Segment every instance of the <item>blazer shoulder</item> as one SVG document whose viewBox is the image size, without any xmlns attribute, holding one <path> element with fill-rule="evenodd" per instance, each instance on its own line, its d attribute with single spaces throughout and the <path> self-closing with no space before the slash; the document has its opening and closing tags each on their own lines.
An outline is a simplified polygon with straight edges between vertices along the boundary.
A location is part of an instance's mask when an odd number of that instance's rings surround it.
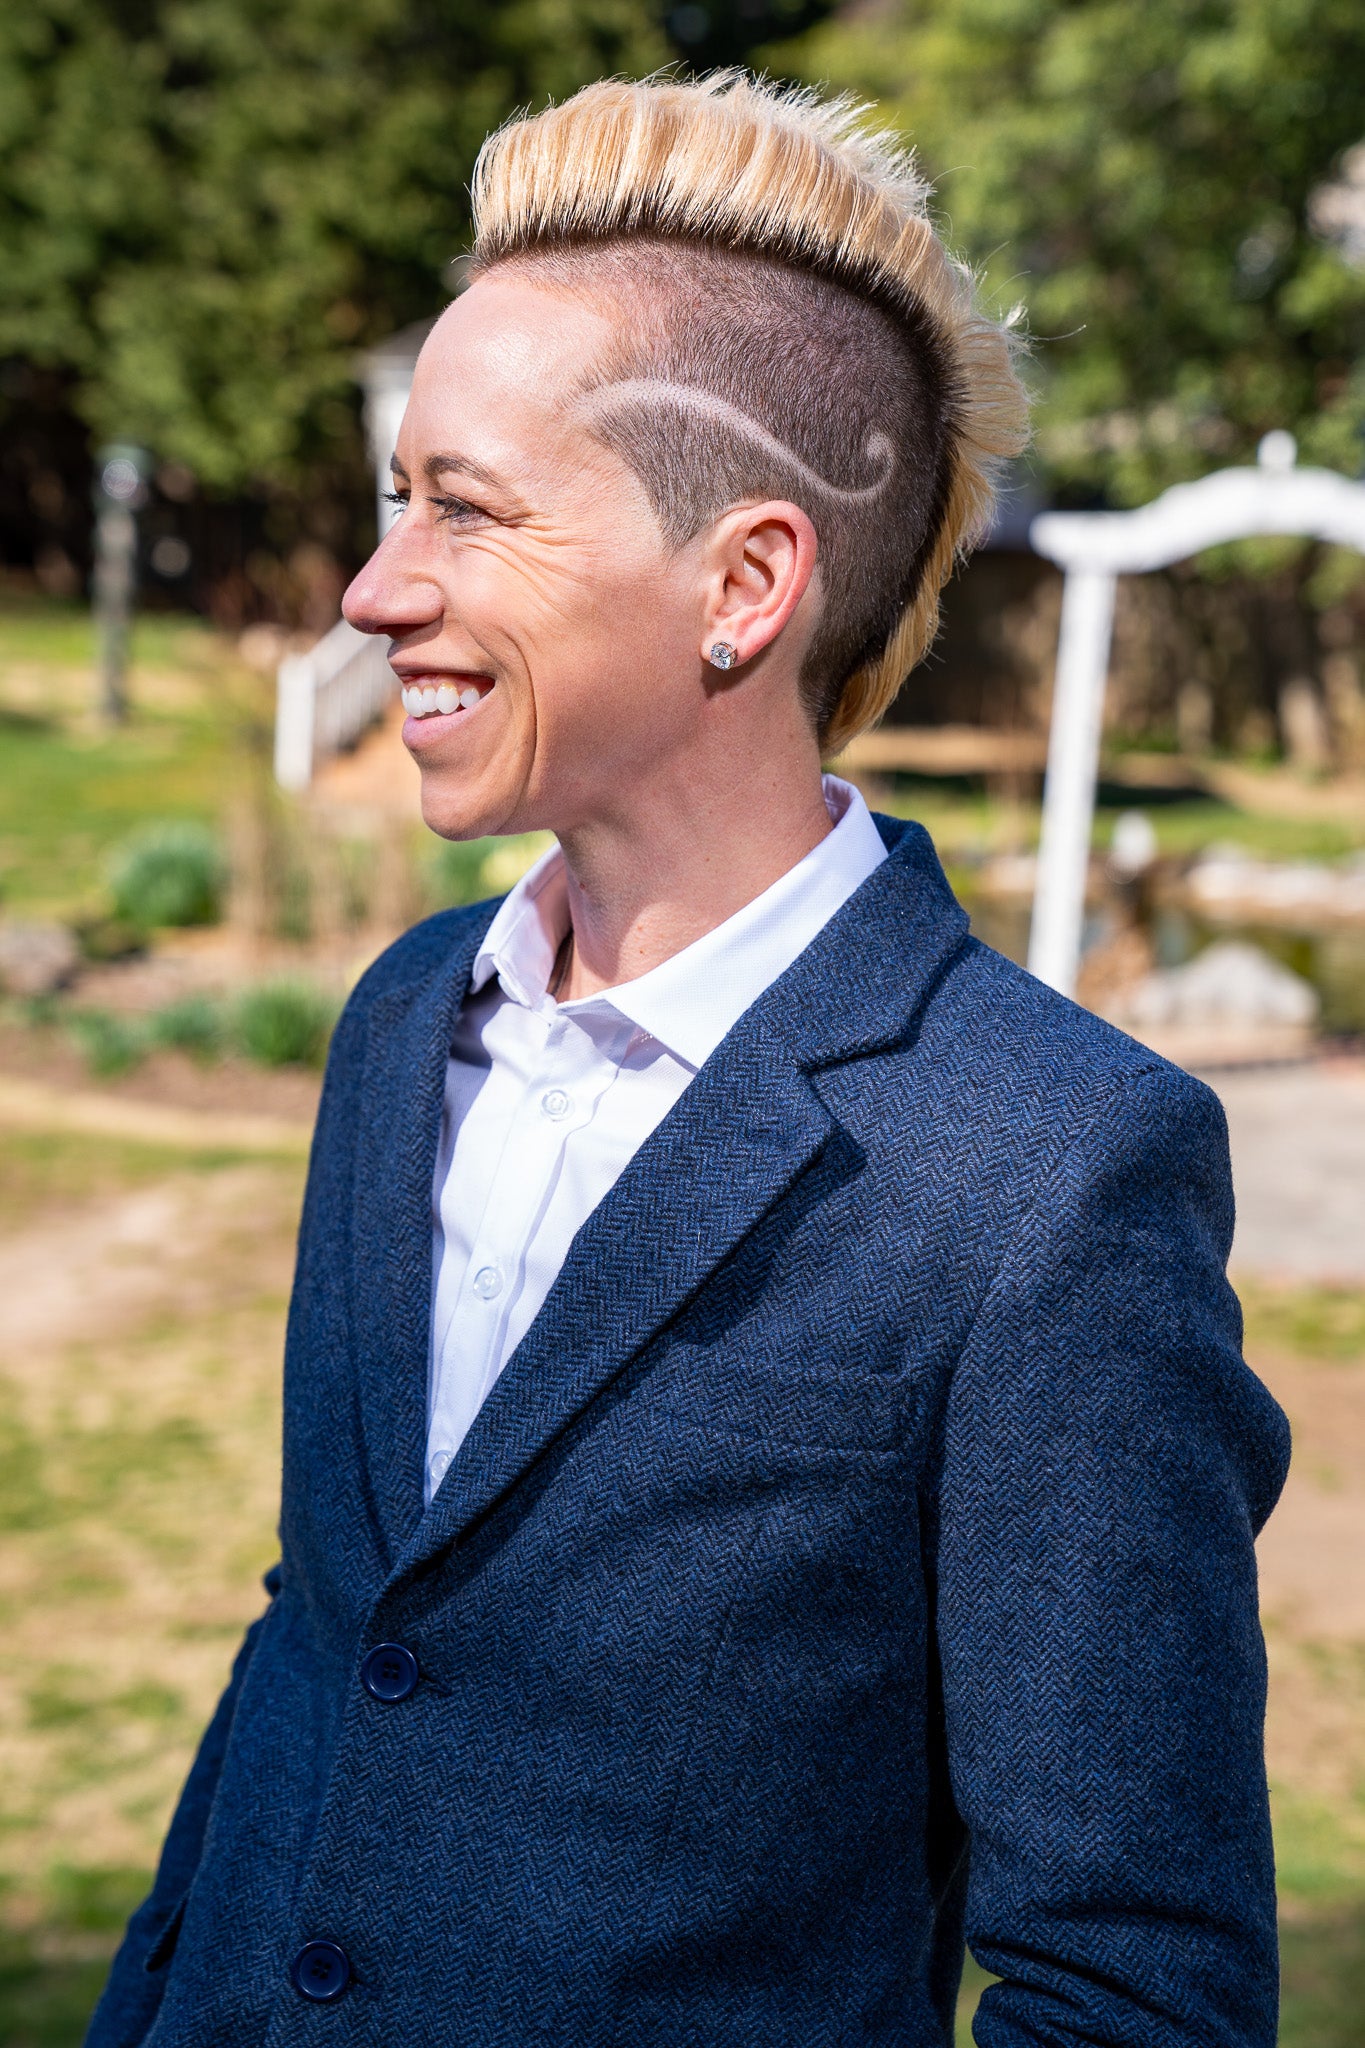
<svg viewBox="0 0 1365 2048">
<path fill-rule="evenodd" d="M 1172 1113 L 1222 1132 L 1225 1119 L 1216 1095 L 1204 1083 L 974 938 L 967 940 L 947 971 L 924 1020 L 924 1046 L 961 1082 L 1013 1120 L 1021 1115 L 1081 1126 L 1121 1100 L 1162 1099 Z"/>
</svg>

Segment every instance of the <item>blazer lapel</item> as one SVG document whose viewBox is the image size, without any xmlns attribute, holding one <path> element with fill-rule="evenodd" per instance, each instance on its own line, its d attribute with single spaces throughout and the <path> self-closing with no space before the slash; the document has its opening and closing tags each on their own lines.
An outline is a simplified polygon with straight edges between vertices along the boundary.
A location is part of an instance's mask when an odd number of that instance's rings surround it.
<svg viewBox="0 0 1365 2048">
<path fill-rule="evenodd" d="M 404 1573 L 437 1553 L 489 1508 L 685 1302 L 816 1157 L 836 1126 L 810 1078 L 818 1068 L 904 1039 L 928 990 L 966 936 L 967 924 L 922 829 L 879 819 L 893 856 L 869 878 L 787 973 L 742 1018 L 578 1233 L 547 1300 L 487 1400 L 398 1567 Z M 412 1466 L 409 1498 L 420 1498 L 420 1470 Z"/>
<path fill-rule="evenodd" d="M 775 1048 L 760 1029 L 734 1034 L 706 1065 L 579 1232 L 544 1304 L 477 1417 L 400 1566 L 406 1569 L 435 1553 L 491 1505 L 677 1310 L 819 1153 L 833 1122 L 780 1040 Z"/>
<path fill-rule="evenodd" d="M 440 1129 L 447 1061 L 458 1010 L 467 991 L 474 960 L 492 912 L 457 934 L 450 952 L 431 976 L 378 997 L 369 1016 L 353 1213 L 355 1358 L 371 1493 L 389 1566 L 421 1520 L 432 1272 L 432 1186 Z"/>
</svg>

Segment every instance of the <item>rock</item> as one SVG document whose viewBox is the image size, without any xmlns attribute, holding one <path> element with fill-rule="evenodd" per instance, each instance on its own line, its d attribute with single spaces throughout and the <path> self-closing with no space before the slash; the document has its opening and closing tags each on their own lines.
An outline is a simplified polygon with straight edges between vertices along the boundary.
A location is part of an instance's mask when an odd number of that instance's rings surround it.
<svg viewBox="0 0 1365 2048">
<path fill-rule="evenodd" d="M 1183 967 L 1151 973 L 1127 992 L 1115 1019 L 1141 1032 L 1169 1027 L 1228 1028 L 1241 1032 L 1267 1027 L 1308 1029 L 1318 1016 L 1319 1002 L 1313 987 L 1254 945 L 1235 940 L 1215 943 Z"/>
<path fill-rule="evenodd" d="M 76 972 L 80 958 L 78 944 L 70 931 L 63 925 L 13 922 L 0 925 L 0 989 L 12 996 L 32 998 L 50 994 L 64 986 Z"/>
<path fill-rule="evenodd" d="M 1143 873 L 1156 860 L 1159 849 L 1156 832 L 1147 814 L 1139 810 L 1130 810 L 1122 813 L 1115 822 L 1110 847 L 1110 864 L 1115 873 L 1124 877 L 1134 877 Z"/>
<path fill-rule="evenodd" d="M 1268 863 L 1236 847 L 1209 847 L 1186 877 L 1186 895 L 1195 909 L 1222 918 L 1268 919 L 1288 925 L 1342 920 L 1356 922 L 1365 914 L 1365 870 L 1358 856 L 1333 866 L 1317 862 Z"/>
</svg>

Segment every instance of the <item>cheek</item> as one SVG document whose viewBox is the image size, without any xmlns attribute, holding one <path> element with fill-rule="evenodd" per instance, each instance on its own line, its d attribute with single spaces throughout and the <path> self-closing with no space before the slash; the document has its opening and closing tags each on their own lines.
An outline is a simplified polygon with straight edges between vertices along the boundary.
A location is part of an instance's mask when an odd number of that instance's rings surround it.
<svg viewBox="0 0 1365 2048">
<path fill-rule="evenodd" d="M 606 704 L 638 702 L 642 674 L 694 669 L 696 629 L 686 591 L 661 557 L 625 548 L 544 544 L 513 549 L 472 548 L 461 579 L 461 610 L 506 677 L 530 686 L 541 722 L 571 719 L 581 705 L 600 723 Z"/>
</svg>

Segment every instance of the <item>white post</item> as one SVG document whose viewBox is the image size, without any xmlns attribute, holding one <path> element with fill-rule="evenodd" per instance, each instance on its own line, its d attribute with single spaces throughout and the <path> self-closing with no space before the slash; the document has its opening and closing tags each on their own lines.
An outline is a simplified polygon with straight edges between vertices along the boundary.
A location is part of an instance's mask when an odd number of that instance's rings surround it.
<svg viewBox="0 0 1365 2048">
<path fill-rule="evenodd" d="M 1065 577 L 1044 798 L 1041 845 L 1028 959 L 1029 971 L 1066 996 L 1074 993 L 1081 946 L 1085 894 L 1116 581 L 1110 570 L 1074 568 Z"/>
<path fill-rule="evenodd" d="M 274 744 L 274 768 L 277 782 L 284 789 L 298 791 L 308 788 L 313 772 L 315 681 L 313 664 L 307 654 L 292 654 L 282 659 L 277 674 L 277 700 Z"/>
<path fill-rule="evenodd" d="M 375 369 L 369 378 L 366 399 L 366 421 L 375 476 L 377 533 L 381 540 L 397 515 L 397 508 L 386 502 L 386 494 L 393 489 L 390 464 L 407 404 L 412 380 L 412 363 L 396 361 Z"/>
</svg>

